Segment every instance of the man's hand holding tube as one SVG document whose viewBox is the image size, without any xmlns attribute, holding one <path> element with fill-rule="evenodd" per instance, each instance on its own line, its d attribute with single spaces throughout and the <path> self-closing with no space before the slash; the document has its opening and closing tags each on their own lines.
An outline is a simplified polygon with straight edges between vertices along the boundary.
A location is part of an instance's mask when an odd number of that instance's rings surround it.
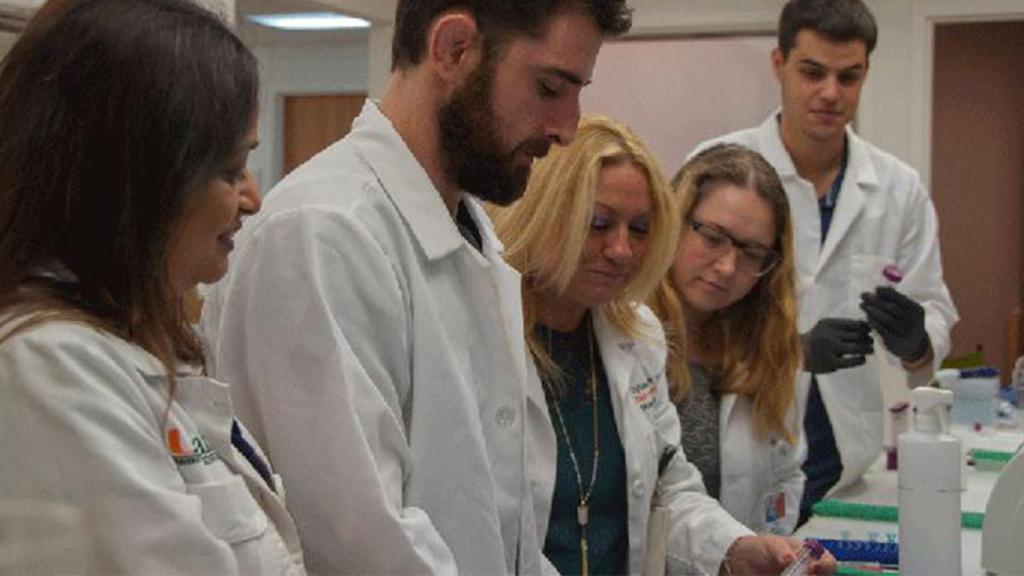
<svg viewBox="0 0 1024 576">
<path fill-rule="evenodd" d="M 878 333 L 887 349 L 909 366 L 919 366 L 932 358 L 932 349 L 930 339 L 925 328 L 925 310 L 920 304 L 891 287 L 878 287 L 874 293 L 862 293 L 861 309 L 866 313 L 868 323 Z"/>
</svg>

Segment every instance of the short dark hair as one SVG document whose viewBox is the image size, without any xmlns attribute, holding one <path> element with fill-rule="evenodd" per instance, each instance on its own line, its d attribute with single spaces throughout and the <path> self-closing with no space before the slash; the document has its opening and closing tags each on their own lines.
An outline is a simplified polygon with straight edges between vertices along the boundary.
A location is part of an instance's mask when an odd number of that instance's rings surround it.
<svg viewBox="0 0 1024 576">
<path fill-rule="evenodd" d="M 784 59 L 788 57 L 790 50 L 794 47 L 797 34 L 804 29 L 809 29 L 835 42 L 846 42 L 859 39 L 865 43 L 869 55 L 877 44 L 877 27 L 875 19 L 866 5 L 860 0 L 790 0 L 783 9 L 780 17 L 778 29 L 778 43 Z"/>
<path fill-rule="evenodd" d="M 238 151 L 255 118 L 258 94 L 258 73 L 256 59 L 219 17 L 190 0 L 49 0 L 38 12 L 4 60 L 0 78 L 0 196 L 0 310 L 24 302 L 24 284 L 38 285 L 36 270 L 57 264 L 74 274 L 77 281 L 56 291 L 45 289 L 49 299 L 63 302 L 163 359 L 195 360 L 203 351 L 185 321 L 180 296 L 170 286 L 167 251 L 189 202 Z"/>
<path fill-rule="evenodd" d="M 447 11 L 459 9 L 467 10 L 474 16 L 485 39 L 485 48 L 489 54 L 494 54 L 499 46 L 514 34 L 538 37 L 544 33 L 546 26 L 554 17 L 573 9 L 591 16 L 604 36 L 618 36 L 628 31 L 632 25 L 631 12 L 623 0 L 399 0 L 396 9 L 395 28 L 392 46 L 392 69 L 396 70 L 419 64 L 426 50 L 427 33 L 435 18 Z"/>
</svg>

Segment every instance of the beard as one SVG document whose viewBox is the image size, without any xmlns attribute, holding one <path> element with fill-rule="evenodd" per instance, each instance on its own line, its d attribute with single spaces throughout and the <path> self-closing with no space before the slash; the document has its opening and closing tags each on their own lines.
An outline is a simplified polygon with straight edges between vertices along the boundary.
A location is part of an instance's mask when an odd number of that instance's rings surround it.
<svg viewBox="0 0 1024 576">
<path fill-rule="evenodd" d="M 530 173 L 530 165 L 516 165 L 515 158 L 522 153 L 532 157 L 545 156 L 551 144 L 546 138 L 531 138 L 506 151 L 501 141 L 499 122 L 493 111 L 494 58 L 487 58 L 454 93 L 451 98 L 438 112 L 442 151 L 447 169 L 462 190 L 482 200 L 501 206 L 509 205 L 523 195 Z"/>
</svg>

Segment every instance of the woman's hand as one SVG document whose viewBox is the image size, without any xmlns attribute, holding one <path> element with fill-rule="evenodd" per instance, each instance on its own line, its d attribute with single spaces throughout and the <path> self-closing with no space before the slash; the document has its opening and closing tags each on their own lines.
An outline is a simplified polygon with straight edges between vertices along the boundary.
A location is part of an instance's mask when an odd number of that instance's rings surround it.
<svg viewBox="0 0 1024 576">
<path fill-rule="evenodd" d="M 796 559 L 803 545 L 802 540 L 771 535 L 744 536 L 737 539 L 730 547 L 720 569 L 720 574 L 727 576 L 736 576 L 752 574 L 779 574 Z M 822 575 L 833 574 L 836 569 L 836 561 L 830 552 L 826 551 L 820 558 L 811 562 L 806 573 Z"/>
</svg>

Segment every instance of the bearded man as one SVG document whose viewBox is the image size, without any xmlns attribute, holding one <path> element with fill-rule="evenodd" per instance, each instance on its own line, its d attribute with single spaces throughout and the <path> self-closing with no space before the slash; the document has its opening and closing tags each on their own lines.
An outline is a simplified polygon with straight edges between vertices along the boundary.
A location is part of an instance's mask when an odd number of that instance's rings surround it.
<svg viewBox="0 0 1024 576">
<path fill-rule="evenodd" d="M 286 177 L 237 237 L 232 271 L 208 295 L 202 320 L 213 376 L 231 383 L 234 407 L 284 478 L 311 572 L 383 574 L 490 574 L 537 573 L 544 569 L 525 469 L 524 421 L 526 368 L 518 274 L 502 261 L 500 245 L 478 200 L 507 204 L 522 195 L 532 161 L 573 138 L 579 118 L 579 94 L 590 78 L 602 40 L 629 30 L 631 18 L 623 0 L 554 0 L 522 2 L 503 0 L 400 0 L 397 7 L 391 80 L 381 102 L 367 102 L 350 133 Z"/>
</svg>

